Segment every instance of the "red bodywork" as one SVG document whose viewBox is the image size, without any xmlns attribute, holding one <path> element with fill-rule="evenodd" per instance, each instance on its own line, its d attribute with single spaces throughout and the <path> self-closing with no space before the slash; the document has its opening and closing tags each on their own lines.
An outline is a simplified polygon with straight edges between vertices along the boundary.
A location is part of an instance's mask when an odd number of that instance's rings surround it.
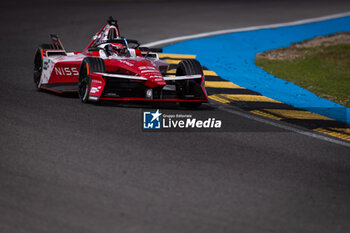
<svg viewBox="0 0 350 233">
<path fill-rule="evenodd" d="M 128 50 L 132 52 L 133 56 L 129 57 L 107 56 L 103 49 L 98 49 L 103 43 L 96 43 L 103 40 L 103 36 L 109 36 L 112 30 L 114 30 L 119 39 L 119 30 L 114 26 L 106 24 L 102 28 L 94 37 L 85 50 L 81 52 L 67 53 L 61 45 L 59 40 L 53 42 L 58 44 L 63 49 L 41 49 L 41 54 L 43 62 L 43 68 L 39 88 L 45 89 L 60 93 L 70 91 L 78 91 L 78 82 L 81 63 L 85 57 L 98 57 L 103 59 L 105 64 L 105 72 L 101 73 L 95 72 L 89 73 L 91 80 L 89 95 L 89 100 L 95 100 L 144 101 L 165 101 L 188 102 L 207 102 L 208 100 L 204 85 L 204 76 L 201 75 L 200 80 L 197 78 L 202 93 L 200 98 L 181 98 L 175 95 L 168 95 L 160 94 L 151 98 L 142 95 L 142 90 L 152 89 L 159 92 L 170 93 L 170 91 L 165 91 L 165 86 L 175 85 L 178 81 L 169 77 L 164 77 L 164 70 L 166 71 L 168 67 L 167 63 L 158 59 L 156 53 L 152 53 L 141 51 L 138 46 Z M 119 89 L 119 84 L 131 90 L 133 86 L 139 89 L 140 93 L 134 93 L 129 96 L 127 94 L 119 95 L 117 90 L 115 95 L 108 93 L 110 86 L 115 86 Z M 107 42 L 115 46 L 128 47 L 123 44 Z M 154 58 L 144 58 L 145 54 L 152 54 Z M 125 78 L 115 77 L 115 73 L 121 76 L 125 75 Z M 127 79 L 131 76 L 135 78 Z"/>
</svg>

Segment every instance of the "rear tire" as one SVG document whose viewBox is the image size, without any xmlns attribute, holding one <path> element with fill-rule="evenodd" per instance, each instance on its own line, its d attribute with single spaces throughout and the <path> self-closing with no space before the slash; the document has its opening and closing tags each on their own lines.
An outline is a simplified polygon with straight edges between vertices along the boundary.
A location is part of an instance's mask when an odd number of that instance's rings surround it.
<svg viewBox="0 0 350 233">
<path fill-rule="evenodd" d="M 176 76 L 192 75 L 196 75 L 198 74 L 203 75 L 203 71 L 202 67 L 198 61 L 193 59 L 187 59 L 182 61 L 178 64 L 176 72 Z M 195 92 L 202 92 L 201 87 L 201 82 L 198 78 L 198 80 L 190 80 L 176 81 L 180 84 L 177 87 L 178 95 L 183 96 L 184 96 L 184 93 L 189 92 L 187 91 L 192 90 Z M 184 107 L 192 108 L 196 108 L 200 106 L 202 102 L 180 102 L 180 105 Z"/>
<path fill-rule="evenodd" d="M 89 101 L 89 96 L 91 85 L 91 78 L 89 74 L 95 72 L 99 72 L 104 73 L 105 71 L 105 64 L 103 59 L 95 57 L 86 57 L 82 62 L 80 68 L 78 85 L 79 91 L 79 97 L 81 101 L 81 102 L 86 103 Z"/>
<path fill-rule="evenodd" d="M 34 61 L 34 73 L 33 77 L 35 86 L 37 89 L 40 89 L 40 84 L 43 67 L 43 58 L 41 54 L 43 49 L 57 50 L 60 49 L 58 46 L 51 44 L 40 44 L 42 45 L 38 46 L 35 54 Z"/>
</svg>

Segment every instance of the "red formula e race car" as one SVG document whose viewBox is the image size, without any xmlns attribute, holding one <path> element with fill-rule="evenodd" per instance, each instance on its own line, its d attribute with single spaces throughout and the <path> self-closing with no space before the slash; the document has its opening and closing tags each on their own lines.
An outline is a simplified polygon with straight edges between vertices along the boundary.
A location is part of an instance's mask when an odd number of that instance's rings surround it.
<svg viewBox="0 0 350 233">
<path fill-rule="evenodd" d="M 195 107 L 208 100 L 204 84 L 204 77 L 202 67 L 198 61 L 192 59 L 180 61 L 176 70 L 176 76 L 165 76 L 170 64 L 159 59 L 158 54 L 162 49 L 142 47 L 138 41 L 121 37 L 117 22 L 110 17 L 108 21 L 94 37 L 85 50 L 81 52 L 66 52 L 57 35 L 51 35 L 52 44 L 41 44 L 36 51 L 34 62 L 34 83 L 38 89 L 44 89 L 60 93 L 73 91 L 78 92 L 80 98 L 83 103 L 90 101 L 97 102 L 101 100 L 128 101 L 165 101 L 178 102 L 184 106 Z"/>
</svg>

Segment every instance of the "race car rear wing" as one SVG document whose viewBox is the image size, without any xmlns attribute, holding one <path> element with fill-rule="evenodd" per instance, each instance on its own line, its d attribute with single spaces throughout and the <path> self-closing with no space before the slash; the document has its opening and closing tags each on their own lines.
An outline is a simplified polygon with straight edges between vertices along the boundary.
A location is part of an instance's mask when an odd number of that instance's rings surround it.
<svg viewBox="0 0 350 233">
<path fill-rule="evenodd" d="M 60 40 L 58 35 L 56 34 L 50 34 L 51 40 L 53 45 L 57 46 L 60 50 L 64 50 L 65 52 L 65 50 Z"/>
</svg>

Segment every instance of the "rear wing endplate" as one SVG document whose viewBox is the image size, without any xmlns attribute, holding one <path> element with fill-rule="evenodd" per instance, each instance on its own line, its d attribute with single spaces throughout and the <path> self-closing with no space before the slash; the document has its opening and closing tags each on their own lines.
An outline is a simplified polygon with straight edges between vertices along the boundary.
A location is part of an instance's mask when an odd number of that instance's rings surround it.
<svg viewBox="0 0 350 233">
<path fill-rule="evenodd" d="M 51 39 L 52 43 L 53 44 L 55 45 L 62 50 L 66 51 L 65 50 L 57 34 L 50 34 Z"/>
</svg>

